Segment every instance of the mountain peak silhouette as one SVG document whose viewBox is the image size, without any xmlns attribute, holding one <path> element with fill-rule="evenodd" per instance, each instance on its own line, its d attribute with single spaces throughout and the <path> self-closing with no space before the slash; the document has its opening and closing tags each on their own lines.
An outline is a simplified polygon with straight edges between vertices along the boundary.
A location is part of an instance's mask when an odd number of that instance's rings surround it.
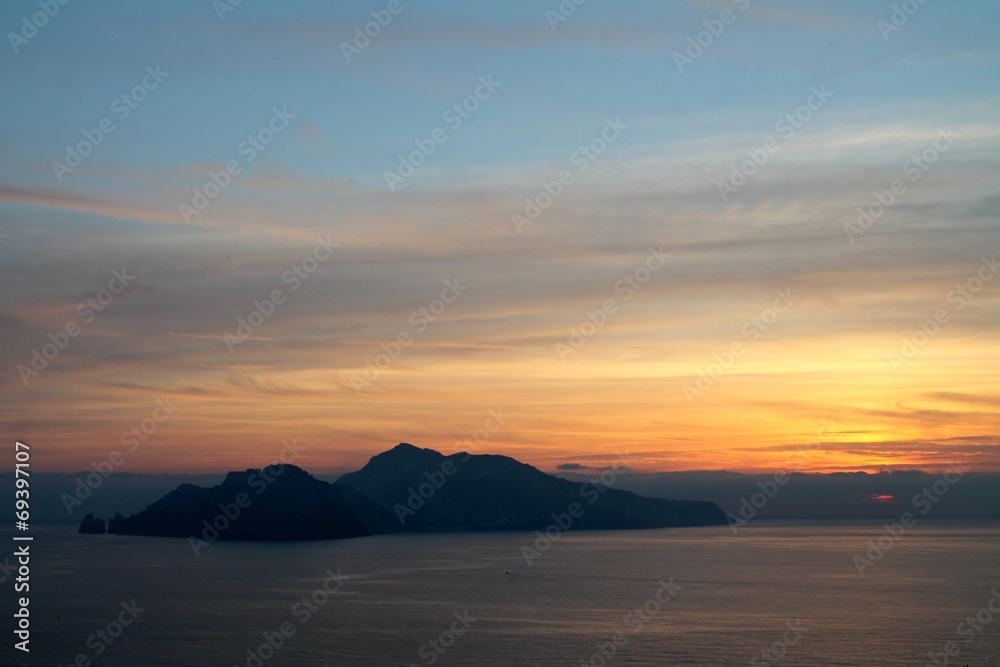
<svg viewBox="0 0 1000 667">
<path fill-rule="evenodd" d="M 115 516 L 108 524 L 107 532 L 125 535 L 197 537 L 210 525 L 225 523 L 217 539 L 255 540 L 333 539 L 383 533 L 423 531 L 530 531 L 548 528 L 558 518 L 573 512 L 573 529 L 619 529 L 714 525 L 726 523 L 724 512 L 715 503 L 651 498 L 612 488 L 614 477 L 582 483 L 558 478 L 507 456 L 491 454 L 475 455 L 463 452 L 448 455 L 402 442 L 391 449 L 373 456 L 362 469 L 344 475 L 333 484 L 319 480 L 294 464 L 282 464 L 230 472 L 219 486 L 208 488 L 184 484 L 132 517 Z M 98 520 L 86 518 L 90 531 Z M 218 516 L 236 514 L 222 523 Z"/>
<path fill-rule="evenodd" d="M 349 487 L 396 517 L 398 531 L 542 530 L 575 503 L 584 511 L 575 523 L 575 527 L 597 529 L 647 528 L 725 524 L 725 513 L 714 503 L 695 501 L 676 501 L 643 497 L 596 483 L 576 483 L 547 474 L 530 465 L 504 455 L 457 453 L 449 455 L 403 443 L 390 450 L 375 456 L 359 471 L 343 475 L 335 484 L 341 488 Z"/>
</svg>

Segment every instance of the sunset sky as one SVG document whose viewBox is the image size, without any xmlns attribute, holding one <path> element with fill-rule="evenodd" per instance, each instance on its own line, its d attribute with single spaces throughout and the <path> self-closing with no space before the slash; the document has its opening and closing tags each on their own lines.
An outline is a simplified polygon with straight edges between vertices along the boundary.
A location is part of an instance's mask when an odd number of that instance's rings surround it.
<svg viewBox="0 0 1000 667">
<path fill-rule="evenodd" d="M 293 439 L 303 450 L 295 462 L 313 473 L 349 470 L 402 441 L 451 453 L 479 431 L 481 453 L 504 453 L 551 472 L 559 465 L 606 466 L 627 452 L 636 470 L 787 470 L 791 452 L 800 470 L 941 469 L 959 461 L 969 469 L 1000 470 L 1000 122 L 1000 6 L 991 0 L 932 1 L 894 19 L 892 1 L 758 1 L 585 2 L 566 17 L 550 2 L 241 2 L 117 3 L 68 3 L 27 38 L 37 3 L 19 0 L 0 5 L 0 128 L 0 437 L 29 441 L 38 470 L 78 471 L 120 449 L 128 472 L 220 471 L 268 464 Z"/>
</svg>

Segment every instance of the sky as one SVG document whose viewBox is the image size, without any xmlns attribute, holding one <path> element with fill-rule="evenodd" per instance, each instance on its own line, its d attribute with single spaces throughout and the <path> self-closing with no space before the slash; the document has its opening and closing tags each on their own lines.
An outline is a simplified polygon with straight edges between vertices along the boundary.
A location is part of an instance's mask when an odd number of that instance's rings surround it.
<svg viewBox="0 0 1000 667">
<path fill-rule="evenodd" d="M 61 5 L 15 0 L 0 4 L 0 339 L 0 438 L 30 442 L 36 469 L 69 472 L 104 464 L 132 472 L 206 472 L 266 465 L 294 445 L 295 463 L 315 473 L 351 470 L 401 441 L 437 450 L 507 454 L 545 470 L 599 468 L 626 458 L 635 471 L 729 470 L 747 472 L 924 469 L 1000 470 L 1000 223 L 1000 88 L 1000 6 L 991 1 L 782 1 L 778 0 L 421 2 L 73 2 Z"/>
</svg>

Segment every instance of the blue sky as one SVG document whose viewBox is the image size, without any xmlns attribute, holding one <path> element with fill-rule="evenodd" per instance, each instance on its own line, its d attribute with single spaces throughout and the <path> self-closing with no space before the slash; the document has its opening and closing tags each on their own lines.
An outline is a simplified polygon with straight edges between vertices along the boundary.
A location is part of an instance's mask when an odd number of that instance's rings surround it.
<svg viewBox="0 0 1000 667">
<path fill-rule="evenodd" d="M 377 188 L 381 174 L 411 142 L 441 124 L 441 113 L 470 92 L 478 76 L 493 74 L 504 86 L 434 157 L 432 167 L 447 170 L 547 164 L 559 160 L 609 115 L 622 115 L 648 129 L 623 137 L 623 147 L 639 150 L 720 132 L 753 136 L 765 133 L 777 117 L 798 105 L 812 84 L 828 83 L 838 102 L 812 129 L 832 128 L 843 122 L 939 118 L 954 112 L 950 100 L 961 99 L 969 120 L 989 121 L 996 90 L 997 7 L 991 2 L 928 3 L 885 42 L 875 24 L 892 16 L 892 3 L 852 2 L 753 3 L 743 12 L 733 3 L 629 3 L 627 11 L 612 3 L 586 2 L 552 32 L 543 13 L 559 3 L 408 3 L 371 45 L 347 64 L 339 45 L 386 3 L 268 3 L 245 1 L 220 22 L 211 3 L 70 3 L 16 55 L 8 48 L 3 59 L 4 89 L 17 104 L 4 107 L 9 126 L 3 152 L 24 165 L 46 164 L 87 126 L 108 114 L 111 100 L 137 83 L 146 65 L 158 65 L 171 74 L 164 86 L 93 157 L 94 168 L 168 170 L 219 160 L 266 119 L 272 106 L 285 107 L 323 133 L 324 148 L 282 145 L 275 156 L 310 177 L 352 180 Z M 729 5 L 737 17 L 697 61 L 678 73 L 671 56 Z M 3 6 L 4 27 L 15 28 L 35 4 L 14 2 Z M 18 182 L 47 185 L 8 167 L 5 177 Z M 90 187 L 95 174 L 80 173 L 76 187 Z"/>
</svg>

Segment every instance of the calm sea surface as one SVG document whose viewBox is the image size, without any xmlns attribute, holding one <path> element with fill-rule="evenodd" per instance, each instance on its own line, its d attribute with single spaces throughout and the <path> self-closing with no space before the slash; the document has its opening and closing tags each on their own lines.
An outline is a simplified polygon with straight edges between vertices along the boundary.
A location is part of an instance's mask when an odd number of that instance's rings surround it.
<svg viewBox="0 0 1000 667">
<path fill-rule="evenodd" d="M 196 558 L 186 540 L 80 535 L 64 528 L 35 529 L 31 576 L 32 651 L 28 657 L 13 649 L 10 579 L 3 583 L 5 622 L 0 664 L 71 665 L 81 653 L 95 665 L 153 666 L 428 665 L 602 665 L 599 644 L 608 654 L 619 636 L 610 664 L 631 665 L 766 665 L 922 666 L 954 640 L 960 652 L 946 664 L 1000 667 L 1000 617 L 956 631 L 964 619 L 984 609 L 1000 585 L 1000 523 L 923 522 L 912 528 L 860 577 L 852 559 L 868 550 L 867 540 L 884 534 L 881 522 L 753 522 L 734 536 L 728 527 L 620 532 L 568 532 L 527 566 L 520 548 L 535 541 L 530 534 L 384 536 L 342 541 L 286 544 L 214 543 Z M 126 606 L 134 600 L 140 612 L 118 636 L 117 619 L 132 620 Z M 338 571 L 347 578 L 338 583 L 324 580 Z M 265 632 L 271 634 L 276 650 L 265 644 Z M 283 623 L 289 636 L 278 640 Z"/>
</svg>

